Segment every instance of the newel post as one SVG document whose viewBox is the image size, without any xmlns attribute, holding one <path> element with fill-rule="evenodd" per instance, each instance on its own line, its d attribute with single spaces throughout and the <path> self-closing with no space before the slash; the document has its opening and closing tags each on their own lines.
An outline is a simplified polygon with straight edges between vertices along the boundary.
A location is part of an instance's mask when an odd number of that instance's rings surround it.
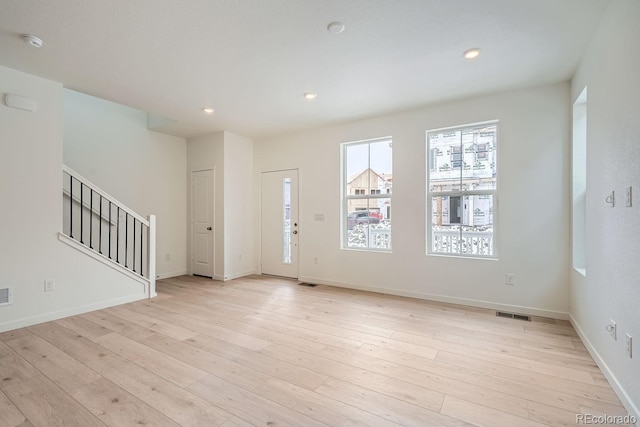
<svg viewBox="0 0 640 427">
<path fill-rule="evenodd" d="M 149 223 L 148 238 L 148 260 L 149 282 L 149 298 L 157 297 L 156 288 L 156 215 L 149 215 L 147 219 L 148 219 Z"/>
</svg>

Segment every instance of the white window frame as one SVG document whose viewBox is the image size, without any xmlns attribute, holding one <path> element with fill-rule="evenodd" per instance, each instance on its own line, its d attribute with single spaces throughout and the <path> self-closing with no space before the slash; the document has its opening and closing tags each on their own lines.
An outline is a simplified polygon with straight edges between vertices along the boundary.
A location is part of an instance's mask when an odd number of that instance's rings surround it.
<svg viewBox="0 0 640 427">
<path fill-rule="evenodd" d="M 367 194 L 367 189 L 364 189 L 364 194 L 360 195 L 348 194 L 347 187 L 347 179 L 349 178 L 347 172 L 347 148 L 356 145 L 368 145 L 383 142 L 388 142 L 392 145 L 392 136 L 382 137 L 341 143 L 341 193 L 341 218 L 340 223 L 341 245 L 341 249 L 350 250 L 376 252 L 391 253 L 393 244 L 391 243 L 389 249 L 384 249 L 368 247 L 348 247 L 348 204 L 349 200 L 366 199 L 389 199 L 390 207 L 392 204 L 392 192 L 381 192 L 377 194 Z M 391 242 L 393 241 L 393 235 L 391 232 Z"/>
<path fill-rule="evenodd" d="M 487 121 L 427 130 L 425 135 L 426 155 L 425 171 L 426 181 L 426 254 L 430 256 L 439 256 L 465 258 L 492 259 L 498 259 L 498 252 L 499 208 L 498 194 L 499 182 L 499 151 L 498 147 L 499 141 L 499 120 L 491 120 Z M 462 131 L 472 128 L 483 127 L 481 126 L 496 125 L 496 136 L 494 145 L 495 153 L 494 159 L 496 166 L 496 181 L 495 188 L 490 190 L 466 190 L 434 192 L 430 191 L 430 175 L 431 165 L 434 164 L 431 158 L 434 153 L 429 141 L 429 134 L 447 131 Z M 461 201 L 464 196 L 479 196 L 481 195 L 489 195 L 493 197 L 493 230 L 492 235 L 493 253 L 489 255 L 437 252 L 433 250 L 433 234 L 432 201 L 434 197 L 461 197 Z M 463 167 L 460 170 L 460 179 L 462 180 Z M 462 233 L 462 226 L 459 231 Z"/>
</svg>

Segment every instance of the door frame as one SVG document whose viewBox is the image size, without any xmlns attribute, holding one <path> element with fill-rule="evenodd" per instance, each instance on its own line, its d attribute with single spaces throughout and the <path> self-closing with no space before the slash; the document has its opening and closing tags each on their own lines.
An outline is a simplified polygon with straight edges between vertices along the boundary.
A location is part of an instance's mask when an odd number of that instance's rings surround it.
<svg viewBox="0 0 640 427">
<path fill-rule="evenodd" d="M 216 237 L 217 233 L 216 220 L 216 167 L 207 167 L 191 170 L 190 173 L 189 185 L 190 191 L 190 215 L 188 219 L 189 223 L 190 254 L 189 265 L 189 269 L 190 275 L 194 276 L 194 270 L 193 266 L 195 257 L 195 239 L 193 238 L 194 232 L 194 207 L 195 199 L 193 194 L 194 190 L 193 179 L 194 173 L 210 171 L 211 173 L 211 197 L 212 203 L 210 220 L 212 228 L 211 239 L 211 267 L 212 279 L 216 279 Z"/>
<path fill-rule="evenodd" d="M 295 171 L 297 179 L 297 198 L 296 196 L 297 204 L 297 211 L 296 216 L 298 220 L 298 224 L 300 225 L 299 207 L 300 203 L 299 197 L 300 195 L 300 169 L 296 167 L 292 167 L 290 168 L 285 168 L 269 170 L 263 170 L 259 172 L 259 185 L 260 191 L 258 200 L 259 204 L 258 215 L 259 215 L 258 246 L 258 250 L 259 254 L 258 259 L 258 265 L 260 274 L 271 275 L 268 273 L 264 273 L 262 266 L 263 257 L 262 248 L 262 232 L 263 226 L 262 221 L 263 205 L 262 207 L 263 185 L 262 177 L 264 173 L 271 173 L 280 172 Z M 300 240 L 298 236 L 296 250 L 296 260 L 297 264 L 296 279 L 298 279 L 300 275 L 300 265 L 299 261 L 300 245 Z M 286 276 L 278 276 L 282 278 Z"/>
</svg>

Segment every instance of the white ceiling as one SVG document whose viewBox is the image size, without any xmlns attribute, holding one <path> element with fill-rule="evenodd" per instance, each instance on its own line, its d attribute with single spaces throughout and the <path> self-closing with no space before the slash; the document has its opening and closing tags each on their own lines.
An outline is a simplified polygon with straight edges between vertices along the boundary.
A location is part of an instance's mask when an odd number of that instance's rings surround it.
<svg viewBox="0 0 640 427">
<path fill-rule="evenodd" d="M 569 79 L 606 8 L 606 0 L 134 0 L 0 0 L 0 65 L 61 82 L 66 87 L 176 120 L 161 131 L 186 137 L 223 130 L 254 137 L 388 113 L 482 93 Z M 42 49 L 30 48 L 18 37 L 27 32 L 45 40 Z M 340 34 L 330 34 L 325 27 L 332 21 L 344 21 L 347 30 Z M 463 60 L 462 51 L 479 46 L 483 54 L 475 61 Z M 208 117 L 201 110 L 206 104 L 215 107 L 216 113 Z M 319 93 L 314 101 L 306 101 L 302 94 L 310 91 Z"/>
</svg>

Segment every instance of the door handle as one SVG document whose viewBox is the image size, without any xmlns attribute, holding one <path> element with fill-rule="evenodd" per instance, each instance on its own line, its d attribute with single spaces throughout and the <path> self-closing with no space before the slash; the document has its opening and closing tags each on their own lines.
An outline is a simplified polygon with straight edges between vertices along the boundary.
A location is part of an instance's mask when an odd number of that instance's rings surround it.
<svg viewBox="0 0 640 427">
<path fill-rule="evenodd" d="M 294 235 L 299 233 L 298 232 L 297 230 L 293 230 L 293 232 L 292 232 Z"/>
<path fill-rule="evenodd" d="M 208 229 L 206 230 L 211 231 L 212 229 L 212 227 L 210 226 L 206 228 Z"/>
</svg>

